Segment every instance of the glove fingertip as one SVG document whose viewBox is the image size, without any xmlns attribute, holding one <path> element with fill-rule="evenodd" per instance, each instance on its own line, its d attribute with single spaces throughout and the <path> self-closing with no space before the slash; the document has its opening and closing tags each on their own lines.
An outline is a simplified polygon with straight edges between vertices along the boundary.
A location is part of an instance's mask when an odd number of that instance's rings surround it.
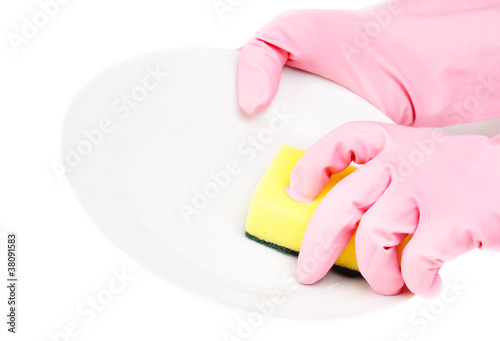
<svg viewBox="0 0 500 341">
<path fill-rule="evenodd" d="M 420 283 L 416 283 L 412 284 L 411 282 L 405 282 L 409 290 L 416 295 L 420 296 L 424 298 L 434 298 L 438 296 L 441 292 L 442 288 L 442 280 L 439 274 L 436 273 L 430 285 L 422 285 L 426 282 L 429 283 L 429 281 L 421 281 Z"/>
<path fill-rule="evenodd" d="M 428 289 L 424 290 L 419 295 L 425 298 L 434 298 L 438 296 L 441 292 L 442 288 L 442 280 L 440 275 L 436 274 L 433 281 L 431 285 Z"/>
<path fill-rule="evenodd" d="M 290 185 L 285 188 L 285 190 L 286 194 L 292 199 L 299 202 L 306 203 L 313 201 L 313 199 L 308 198 L 304 196 L 296 190 L 295 191 L 296 186 L 292 189 Z"/>
<path fill-rule="evenodd" d="M 265 110 L 270 104 L 274 97 L 275 91 L 266 86 L 267 82 L 254 75 L 248 75 L 249 71 L 241 70 L 240 69 L 238 77 L 238 99 L 240 107 L 247 113 L 250 115 L 255 115 Z"/>
<path fill-rule="evenodd" d="M 299 261 L 297 265 L 296 276 L 298 282 L 302 284 L 309 285 L 313 284 L 317 282 L 322 278 L 326 275 L 322 272 L 320 268 L 313 269 L 309 268 L 306 264 L 303 264 L 304 262 Z"/>
<path fill-rule="evenodd" d="M 238 64 L 238 98 L 240 105 L 244 111 L 251 115 L 257 114 L 265 110 L 271 103 L 277 93 L 281 77 L 282 68 L 287 59 L 287 54 L 279 50 L 269 46 L 264 42 L 257 39 L 253 39 L 239 49 L 240 52 Z"/>
<path fill-rule="evenodd" d="M 378 294 L 380 295 L 387 296 L 392 296 L 400 294 L 403 290 L 403 288 L 404 286 L 397 285 L 399 286 L 392 288 L 388 289 L 387 286 L 383 288 L 376 288 L 372 287 L 373 291 Z"/>
</svg>

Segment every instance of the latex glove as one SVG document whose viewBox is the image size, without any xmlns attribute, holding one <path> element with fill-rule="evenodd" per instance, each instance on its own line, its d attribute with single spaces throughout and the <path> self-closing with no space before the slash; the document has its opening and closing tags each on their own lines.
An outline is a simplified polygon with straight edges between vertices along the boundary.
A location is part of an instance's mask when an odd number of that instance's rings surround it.
<svg viewBox="0 0 500 341">
<path fill-rule="evenodd" d="M 240 106 L 249 114 L 255 114 L 265 109 L 273 99 L 278 88 L 282 67 L 286 65 L 314 73 L 334 81 L 356 93 L 374 105 L 398 124 L 414 126 L 445 126 L 500 117 L 500 63 L 500 0 L 402 0 L 382 3 L 374 7 L 354 11 L 342 10 L 293 10 L 281 14 L 265 26 L 240 49 L 238 80 L 238 93 Z"/>
<path fill-rule="evenodd" d="M 354 233 L 359 222 L 355 239 L 356 256 L 360 272 L 377 293 L 388 295 L 398 294 L 405 284 L 413 293 L 425 296 L 434 296 L 442 289 L 438 270 L 443 263 L 476 248 L 500 252 L 500 135 L 492 139 L 476 135 L 451 136 L 437 131 L 371 122 L 351 122 L 340 127 L 317 141 L 297 163 L 291 174 L 291 181 L 286 193 L 293 199 L 304 202 L 312 200 L 321 192 L 332 174 L 342 171 L 353 161 L 364 165 L 337 184 L 320 203 L 307 226 L 298 259 L 297 280 L 304 284 L 311 284 L 322 278 L 329 270 Z M 400 264 L 396 246 L 408 235 L 414 235 L 403 250 Z"/>
</svg>

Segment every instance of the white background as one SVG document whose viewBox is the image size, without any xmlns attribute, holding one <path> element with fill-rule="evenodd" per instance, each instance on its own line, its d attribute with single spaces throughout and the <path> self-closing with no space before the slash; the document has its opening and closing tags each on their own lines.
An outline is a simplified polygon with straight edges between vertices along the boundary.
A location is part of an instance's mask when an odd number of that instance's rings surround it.
<svg viewBox="0 0 500 341">
<path fill-rule="evenodd" d="M 143 268 L 111 243 L 92 222 L 80 206 L 67 183 L 59 181 L 51 167 L 51 163 L 60 159 L 60 132 L 67 105 L 82 85 L 95 74 L 113 63 L 141 53 L 165 48 L 198 46 L 237 49 L 259 28 L 280 12 L 292 8 L 356 8 L 366 6 L 374 1 L 296 0 L 252 0 L 232 1 L 234 9 L 221 19 L 213 7 L 213 0 L 170 1 L 148 0 L 73 0 L 62 6 L 50 22 L 16 52 L 7 38 L 9 32 L 20 34 L 23 17 L 30 18 L 41 9 L 39 3 L 33 0 L 2 1 L 0 5 L 0 88 L 1 92 L 0 131 L 0 232 L 16 231 L 19 241 L 19 297 L 18 334 L 13 336 L 6 332 L 5 250 L 0 256 L 0 339 L 50 340 L 49 334 L 61 333 L 71 322 L 78 326 L 78 336 L 69 338 L 59 336 L 58 340 L 148 339 L 222 340 L 225 332 L 235 335 L 241 318 L 246 319 L 248 315 L 196 296 L 161 279 Z M 445 266 L 442 273 L 450 280 L 456 279 L 465 286 L 449 303 L 419 299 L 417 306 L 425 310 L 433 306 L 439 313 L 429 317 L 424 331 L 411 324 L 411 318 L 420 310 L 399 305 L 373 314 L 339 320 L 317 321 L 294 321 L 271 317 L 249 335 L 239 338 L 251 340 L 296 340 L 310 338 L 325 340 L 398 340 L 406 330 L 414 340 L 469 339 L 498 339 L 500 277 L 496 274 L 500 255 L 474 252 Z M 126 272 L 133 278 L 89 324 L 76 312 L 79 305 L 105 288 L 113 277 L 112 269 Z"/>
</svg>

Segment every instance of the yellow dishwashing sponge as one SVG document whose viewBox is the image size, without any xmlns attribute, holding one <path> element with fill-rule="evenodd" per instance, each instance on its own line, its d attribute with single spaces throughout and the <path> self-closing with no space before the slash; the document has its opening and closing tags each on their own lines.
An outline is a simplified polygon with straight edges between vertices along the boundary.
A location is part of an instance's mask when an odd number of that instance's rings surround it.
<svg viewBox="0 0 500 341">
<path fill-rule="evenodd" d="M 295 165 L 306 151 L 286 145 L 282 145 L 278 153 L 265 173 L 252 197 L 246 223 L 246 237 L 285 253 L 298 254 L 307 225 L 313 213 L 320 202 L 332 187 L 357 168 L 350 166 L 340 173 L 332 176 L 329 183 L 319 196 L 314 201 L 307 203 L 301 203 L 289 198 L 284 189 L 289 185 L 290 175 Z M 334 265 L 354 272 L 359 273 L 355 252 L 353 237 Z"/>
</svg>

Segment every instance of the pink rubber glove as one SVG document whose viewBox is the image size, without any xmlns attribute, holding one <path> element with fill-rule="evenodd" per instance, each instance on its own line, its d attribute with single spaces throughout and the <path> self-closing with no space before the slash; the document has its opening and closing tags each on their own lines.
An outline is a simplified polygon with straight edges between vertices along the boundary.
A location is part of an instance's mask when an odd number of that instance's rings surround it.
<svg viewBox="0 0 500 341">
<path fill-rule="evenodd" d="M 273 99 L 278 88 L 282 67 L 286 65 L 314 73 L 336 82 L 361 96 L 387 115 L 397 124 L 415 126 L 445 126 L 499 117 L 500 97 L 500 0 L 401 0 L 382 3 L 374 7 L 354 11 L 340 10 L 293 10 L 281 14 L 264 27 L 240 49 L 238 84 L 239 105 L 249 114 L 255 114 L 265 109 Z"/>
<path fill-rule="evenodd" d="M 500 135 L 492 139 L 483 136 L 471 135 L 454 136 L 435 131 L 373 122 L 351 122 L 336 129 L 316 142 L 303 156 L 292 171 L 288 195 L 298 201 L 310 201 L 320 193 L 332 174 L 340 172 L 353 161 L 363 165 L 333 188 L 322 201 L 313 215 L 306 230 L 298 258 L 297 279 L 304 284 L 311 284 L 322 278 L 329 270 L 354 233 L 359 222 L 355 239 L 357 261 L 362 275 L 377 293 L 388 295 L 398 294 L 405 284 L 413 293 L 424 296 L 434 296 L 441 290 L 441 280 L 437 272 L 443 263 L 478 247 L 490 251 L 500 251 Z M 410 233 L 412 238 L 403 250 L 400 264 L 396 246 Z"/>
</svg>

